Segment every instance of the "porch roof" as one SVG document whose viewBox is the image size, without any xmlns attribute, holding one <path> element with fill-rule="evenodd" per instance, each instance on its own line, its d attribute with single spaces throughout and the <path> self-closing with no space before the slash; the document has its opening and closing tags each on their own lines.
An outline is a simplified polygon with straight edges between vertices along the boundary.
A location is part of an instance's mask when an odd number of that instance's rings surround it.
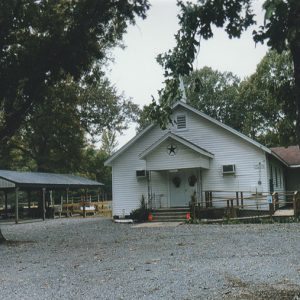
<svg viewBox="0 0 300 300">
<path fill-rule="evenodd" d="M 144 159 L 151 153 L 159 146 L 164 142 L 169 139 L 169 140 L 173 140 L 183 145 L 196 152 L 209 158 L 214 158 L 214 154 L 208 151 L 189 141 L 171 132 L 169 132 L 166 134 L 145 150 L 139 155 L 140 159 Z"/>
</svg>

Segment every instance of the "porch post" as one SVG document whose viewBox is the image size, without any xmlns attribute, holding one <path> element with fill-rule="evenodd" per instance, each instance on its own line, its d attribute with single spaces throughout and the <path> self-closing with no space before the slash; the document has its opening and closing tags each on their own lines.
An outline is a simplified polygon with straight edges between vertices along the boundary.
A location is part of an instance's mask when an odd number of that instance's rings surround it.
<svg viewBox="0 0 300 300">
<path fill-rule="evenodd" d="M 19 220 L 19 211 L 18 207 L 19 203 L 19 189 L 17 186 L 15 189 L 15 223 L 18 224 Z"/>
<path fill-rule="evenodd" d="M 149 171 L 146 170 L 147 180 L 148 196 L 147 202 L 149 210 L 150 209 L 154 208 L 153 207 L 152 198 L 151 183 L 151 173 L 150 169 Z M 148 174 L 147 176 L 147 172 L 150 172 Z"/>
</svg>

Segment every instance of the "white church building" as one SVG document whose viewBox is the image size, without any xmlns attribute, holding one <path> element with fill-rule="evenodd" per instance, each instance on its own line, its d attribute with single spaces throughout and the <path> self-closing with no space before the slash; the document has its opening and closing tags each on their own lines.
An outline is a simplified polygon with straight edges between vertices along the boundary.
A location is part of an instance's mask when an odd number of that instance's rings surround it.
<svg viewBox="0 0 300 300">
<path fill-rule="evenodd" d="M 112 167 L 113 205 L 113 217 L 127 217 L 131 211 L 139 207 L 142 197 L 153 208 L 187 207 L 193 194 L 199 204 L 203 203 L 205 191 L 240 191 L 261 192 L 286 191 L 285 171 L 289 166 L 282 158 L 273 151 L 241 133 L 197 110 L 183 102 L 178 102 L 173 106 L 171 118 L 173 121 L 166 130 L 162 130 L 158 125 L 152 124 L 142 131 L 110 157 L 104 164 Z"/>
</svg>

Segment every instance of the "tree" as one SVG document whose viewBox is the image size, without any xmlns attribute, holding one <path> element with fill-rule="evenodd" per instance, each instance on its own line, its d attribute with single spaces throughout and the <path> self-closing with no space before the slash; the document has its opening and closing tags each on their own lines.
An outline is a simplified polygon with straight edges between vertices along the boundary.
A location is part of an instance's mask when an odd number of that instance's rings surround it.
<svg viewBox="0 0 300 300">
<path fill-rule="evenodd" d="M 239 129 L 239 124 L 238 115 L 235 109 L 236 102 L 238 98 L 239 94 L 238 90 L 240 81 L 239 78 L 230 72 L 225 72 L 223 73 L 212 69 L 208 67 L 201 68 L 203 69 L 192 71 L 189 76 L 184 77 L 184 83 L 188 104 L 216 119 L 234 128 Z M 139 127 L 138 125 L 137 132 L 148 126 L 153 121 L 149 117 L 149 111 L 151 111 L 151 105 L 149 106 L 145 106 L 140 113 L 138 121 Z"/>
<path fill-rule="evenodd" d="M 101 149 L 110 156 L 111 155 L 115 152 L 116 147 L 118 146 L 117 137 L 116 131 L 114 131 L 104 130 L 102 134 L 101 143 Z"/>
<path fill-rule="evenodd" d="M 47 1 L 28 0 L 25 4 L 23 0 L 13 0 L 9 1 L 1 0 L 0 5 L 0 134 L 1 145 L 6 143 L 19 128 L 29 114 L 37 104 L 46 102 L 45 95 L 48 88 L 56 85 L 70 77 L 75 81 L 80 80 L 84 74 L 88 74 L 95 63 L 104 60 L 109 49 L 120 43 L 122 36 L 126 30 L 128 22 L 134 23 L 136 15 L 144 18 L 149 5 L 147 0 L 136 0 L 130 1 L 122 0 L 112 1 L 87 0 L 77 1 L 73 0 Z"/>
<path fill-rule="evenodd" d="M 295 84 L 293 73 L 293 66 L 290 53 L 286 52 L 279 54 L 275 51 L 269 51 L 258 65 L 255 73 L 241 83 L 239 89 L 239 98 L 236 109 L 240 115 L 241 131 L 251 137 L 268 146 L 277 146 L 288 145 L 296 143 L 295 125 L 296 121 L 295 104 L 296 99 Z"/>
<path fill-rule="evenodd" d="M 112 188 L 112 179 L 111 168 L 107 166 L 104 166 L 104 162 L 108 159 L 110 155 L 102 148 L 98 149 L 91 145 L 90 145 L 83 151 L 83 159 L 80 168 L 79 173 L 92 179 L 100 182 L 104 184 L 103 189 L 106 193 L 111 194 Z"/>
<path fill-rule="evenodd" d="M 81 82 L 81 84 L 74 82 L 71 78 L 53 87 L 48 89 L 45 103 L 36 105 L 32 111 L 27 117 L 19 133 L 11 139 L 7 146 L 1 148 L 3 154 L 9 154 L 12 159 L 10 161 L 4 160 L 0 162 L 1 167 L 12 169 L 19 169 L 20 165 L 19 161 L 23 163 L 22 168 L 26 167 L 32 170 L 46 172 L 77 172 L 80 168 L 82 161 L 83 152 L 89 141 L 87 137 L 88 135 L 92 141 L 99 135 L 107 136 L 107 142 L 112 142 L 109 146 L 111 152 L 116 145 L 115 142 L 116 133 L 126 129 L 131 120 L 136 118 L 136 111 L 139 108 L 129 100 L 125 99 L 123 95 L 119 95 L 107 79 L 102 77 L 96 82 Z M 110 153 L 108 149 L 106 153 Z"/>
<path fill-rule="evenodd" d="M 293 67 L 291 57 L 289 52 L 285 51 L 279 54 L 275 51 L 269 51 L 258 65 L 255 73 L 242 81 L 233 74 L 229 72 L 220 72 L 207 67 L 193 71 L 189 75 L 184 78 L 187 103 L 210 116 L 226 124 L 252 138 L 268 146 L 275 146 L 293 144 L 296 142 L 295 135 L 295 125 L 296 117 L 294 108 L 295 98 L 295 86 L 293 74 Z M 145 107 L 140 115 L 139 122 L 139 130 L 149 124 L 148 111 L 149 107 Z"/>
<path fill-rule="evenodd" d="M 29 0 L 25 2 L 21 0 L 14 0 L 8 1 L 0 0 L 0 140 L 2 146 L 6 146 L 12 137 L 18 130 L 37 105 L 46 103 L 48 90 L 71 77 L 76 83 L 90 73 L 92 68 L 100 61 L 104 62 L 108 50 L 120 43 L 123 35 L 126 30 L 128 23 L 134 24 L 137 16 L 145 18 L 149 5 L 147 0 L 83 0 L 79 1 L 69 0 L 50 1 L 46 0 Z"/>
<path fill-rule="evenodd" d="M 187 102 L 192 106 L 214 118 L 234 128 L 239 129 L 239 119 L 237 122 L 237 111 L 235 110 L 236 104 L 239 94 L 239 85 L 240 81 L 238 77 L 229 72 L 220 72 L 207 67 L 201 68 L 203 69 L 193 71 L 189 76 L 185 77 L 185 85 L 187 98 Z"/>
<path fill-rule="evenodd" d="M 178 77 L 187 75 L 191 72 L 193 63 L 199 47 L 201 39 L 208 39 L 213 37 L 213 33 L 212 26 L 220 27 L 224 28 L 230 38 L 236 37 L 239 38 L 243 31 L 250 26 L 255 24 L 255 16 L 252 11 L 252 0 L 199 0 L 196 4 L 189 2 L 178 1 L 181 11 L 179 18 L 180 29 L 175 36 L 176 40 L 176 45 L 174 49 L 158 57 L 158 62 L 165 68 L 165 89 L 160 92 L 160 102 L 163 107 L 170 105 L 170 101 L 175 101 L 181 96 L 178 90 Z M 300 2 L 297 0 L 266 0 L 263 6 L 265 13 L 265 24 L 261 26 L 258 31 L 253 31 L 253 37 L 256 42 L 262 42 L 266 41 L 270 48 L 275 50 L 280 53 L 284 50 L 290 50 L 293 62 L 296 98 L 296 108 L 295 106 L 297 124 L 296 129 L 298 143 L 300 143 Z M 156 104 L 152 102 L 153 110 L 159 111 Z M 157 117 L 162 117 L 158 113 Z"/>
</svg>

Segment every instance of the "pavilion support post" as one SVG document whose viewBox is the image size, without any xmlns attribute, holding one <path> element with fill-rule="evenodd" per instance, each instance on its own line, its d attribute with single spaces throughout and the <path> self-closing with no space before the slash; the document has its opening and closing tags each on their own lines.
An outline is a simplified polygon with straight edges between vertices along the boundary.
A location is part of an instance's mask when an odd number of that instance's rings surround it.
<svg viewBox="0 0 300 300">
<path fill-rule="evenodd" d="M 51 190 L 49 191 L 50 201 L 51 212 L 51 216 L 54 220 L 55 216 L 55 211 L 54 204 L 53 195 L 53 191 Z"/>
<path fill-rule="evenodd" d="M 5 216 L 7 219 L 8 215 L 8 202 L 7 191 L 4 191 L 5 206 Z"/>
<path fill-rule="evenodd" d="M 17 186 L 15 189 L 15 223 L 18 224 L 19 220 L 19 206 L 18 208 L 19 204 L 19 189 Z"/>
<path fill-rule="evenodd" d="M 67 188 L 66 191 L 66 216 L 69 217 L 69 204 L 68 206 L 69 202 L 69 188 Z"/>
<path fill-rule="evenodd" d="M 61 202 L 60 207 L 60 211 L 59 216 L 61 219 L 61 214 L 63 210 L 63 197 L 61 194 L 60 202 L 61 200 L 60 204 Z"/>
<path fill-rule="evenodd" d="M 87 195 L 87 189 L 85 189 L 85 194 L 83 206 L 83 216 L 85 219 L 86 215 L 86 209 Z"/>
<path fill-rule="evenodd" d="M 42 195 L 43 193 L 42 198 L 42 217 L 43 221 L 45 221 L 46 215 L 46 188 L 43 188 L 42 191 Z"/>
<path fill-rule="evenodd" d="M 31 215 L 31 192 L 29 189 L 27 192 L 28 209 L 28 213 L 30 217 Z"/>
</svg>

